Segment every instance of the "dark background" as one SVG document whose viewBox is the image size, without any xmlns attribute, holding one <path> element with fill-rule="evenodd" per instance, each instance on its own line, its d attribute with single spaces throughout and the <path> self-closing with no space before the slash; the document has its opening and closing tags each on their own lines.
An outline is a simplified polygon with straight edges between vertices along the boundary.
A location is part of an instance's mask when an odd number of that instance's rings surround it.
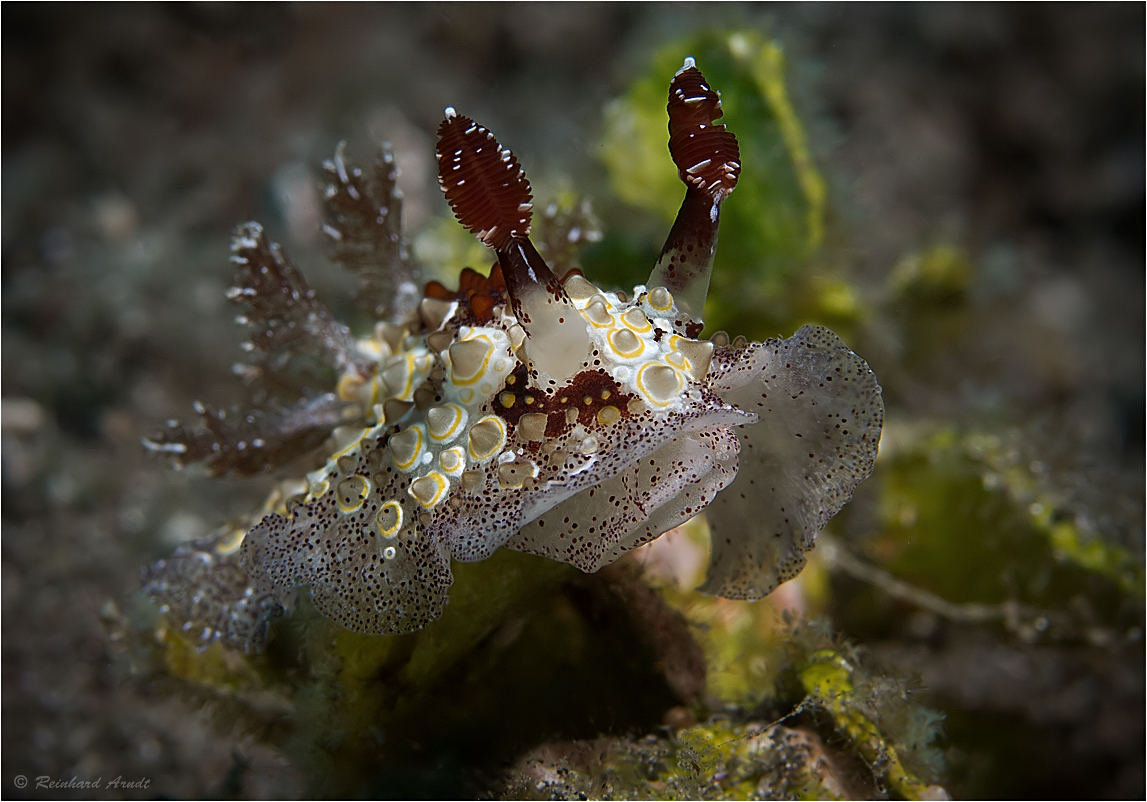
<svg viewBox="0 0 1147 802">
<path fill-rule="evenodd" d="M 137 584 L 138 568 L 258 501 L 266 480 L 214 482 L 170 472 L 141 453 L 138 440 L 170 416 L 188 417 L 195 397 L 223 405 L 240 397 L 230 370 L 241 334 L 221 294 L 230 281 L 226 247 L 234 223 L 262 219 L 337 311 L 349 282 L 323 263 L 318 242 L 283 200 L 344 137 L 365 158 L 378 137 L 392 140 L 400 157 L 409 223 L 416 228 L 447 212 L 433 181 L 433 132 L 446 104 L 481 120 L 509 142 L 537 185 L 563 180 L 598 198 L 609 194 L 596 151 L 603 104 L 644 70 L 651 51 L 704 25 L 761 28 L 785 44 L 793 96 L 833 195 L 834 225 L 848 237 L 857 286 L 878 286 L 903 254 L 943 240 L 963 246 L 1016 309 L 987 339 L 1019 367 L 985 390 L 1019 400 L 1022 410 L 1054 409 L 1105 485 L 1097 490 L 1131 507 L 1141 550 L 1144 447 L 1144 7 L 1140 4 L 820 6 L 657 5 L 27 5 L 3 4 L 3 788 L 16 776 L 153 778 L 147 796 L 199 797 L 223 792 L 236 748 L 250 764 L 243 793 L 255 797 L 297 794 L 290 771 L 276 755 L 241 734 L 218 735 L 204 711 L 124 680 L 101 621 Z M 1113 758 L 1103 794 L 1142 794 L 1142 754 L 1126 763 Z M 914 414 L 962 415 L 962 400 L 927 395 L 903 400 Z M 609 203 L 598 206 L 608 229 Z"/>
</svg>

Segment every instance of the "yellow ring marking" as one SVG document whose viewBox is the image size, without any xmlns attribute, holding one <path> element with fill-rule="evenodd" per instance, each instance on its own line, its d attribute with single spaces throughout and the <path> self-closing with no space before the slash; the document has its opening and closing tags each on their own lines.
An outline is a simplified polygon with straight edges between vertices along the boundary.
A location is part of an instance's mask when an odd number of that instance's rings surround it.
<svg viewBox="0 0 1147 802">
<path fill-rule="evenodd" d="M 439 463 L 443 471 L 448 475 L 453 476 L 457 476 L 461 474 L 465 467 L 465 456 L 463 450 L 459 447 L 443 450 L 439 456 Z"/>
<path fill-rule="evenodd" d="M 409 471 L 414 467 L 424 451 L 424 437 L 422 424 L 417 424 L 391 437 L 391 446 L 392 458 L 398 470 Z M 400 457 L 398 451 L 410 455 L 404 459 Z M 397 444 L 394 441 L 401 437 L 401 442 Z M 410 443 L 412 437 L 414 442 Z"/>
<path fill-rule="evenodd" d="M 450 379 L 453 384 L 457 386 L 471 385 L 477 383 L 484 377 L 488 370 L 490 361 L 496 350 L 495 342 L 486 334 L 479 334 L 458 342 L 451 346 L 449 350 L 451 356 Z M 472 371 L 467 375 L 461 375 L 458 369 L 460 362 L 469 362 L 467 366 Z M 481 360 L 476 359 L 477 352 L 473 344 L 480 344 L 485 346 L 485 353 Z"/>
<path fill-rule="evenodd" d="M 345 513 L 351 513 L 362 507 L 370 493 L 370 481 L 361 475 L 353 475 L 339 480 L 336 487 L 336 501 L 341 511 Z"/>
<path fill-rule="evenodd" d="M 659 363 L 647 363 L 639 369 L 636 379 L 636 384 L 643 397 L 652 405 L 658 408 L 665 408 L 671 405 L 685 387 L 685 381 L 680 373 L 667 365 Z"/>
<path fill-rule="evenodd" d="M 607 327 L 613 324 L 614 320 L 612 315 L 608 309 L 608 302 L 604 296 L 598 295 L 591 299 L 587 304 L 582 311 L 583 316 L 594 326 L 600 328 Z"/>
<path fill-rule="evenodd" d="M 470 456 L 476 460 L 484 460 L 501 451 L 506 444 L 506 425 L 498 416 L 488 415 L 480 420 L 471 428 L 468 440 L 468 448 Z"/>
<path fill-rule="evenodd" d="M 460 406 L 453 404 L 446 404 L 441 406 L 433 407 L 427 411 L 428 432 L 431 440 L 438 442 L 448 442 L 453 439 L 464 425 L 467 413 Z"/>
<path fill-rule="evenodd" d="M 647 301 L 652 309 L 662 312 L 666 312 L 672 309 L 674 304 L 674 300 L 670 292 L 663 287 L 655 287 L 647 294 Z"/>
<path fill-rule="evenodd" d="M 609 332 L 608 341 L 611 348 L 618 356 L 627 359 L 637 357 L 643 353 L 645 346 L 644 341 L 628 328 L 621 328 Z"/>
<path fill-rule="evenodd" d="M 625 312 L 622 316 L 623 323 L 635 332 L 642 334 L 652 331 L 652 325 L 643 311 L 640 308 L 634 307 Z"/>
<path fill-rule="evenodd" d="M 397 502 L 392 500 L 385 503 L 376 515 L 376 526 L 383 537 L 392 538 L 396 536 L 403 523 L 404 517 L 403 507 Z"/>
<path fill-rule="evenodd" d="M 409 493 L 424 507 L 428 509 L 433 507 L 442 500 L 450 486 L 446 477 L 438 472 L 431 472 L 413 481 L 410 486 Z"/>
<path fill-rule="evenodd" d="M 598 413 L 596 417 L 599 423 L 607 426 L 617 422 L 620 418 L 620 412 L 618 408 L 611 405 L 603 407 Z"/>
</svg>

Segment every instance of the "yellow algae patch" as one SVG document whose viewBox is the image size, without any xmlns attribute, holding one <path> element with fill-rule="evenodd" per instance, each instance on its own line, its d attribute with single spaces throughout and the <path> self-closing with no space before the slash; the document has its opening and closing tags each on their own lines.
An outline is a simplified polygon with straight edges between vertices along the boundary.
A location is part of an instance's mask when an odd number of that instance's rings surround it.
<svg viewBox="0 0 1147 802">
<path fill-rule="evenodd" d="M 216 543 L 214 549 L 215 553 L 221 556 L 226 556 L 235 553 L 241 546 L 247 534 L 247 530 L 243 528 L 235 528 L 228 533 Z"/>
</svg>

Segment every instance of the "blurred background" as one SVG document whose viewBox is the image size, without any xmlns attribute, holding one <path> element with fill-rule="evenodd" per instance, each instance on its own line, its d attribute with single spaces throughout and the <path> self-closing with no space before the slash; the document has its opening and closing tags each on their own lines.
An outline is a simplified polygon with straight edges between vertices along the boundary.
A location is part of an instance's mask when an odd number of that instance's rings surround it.
<svg viewBox="0 0 1147 802">
<path fill-rule="evenodd" d="M 449 216 L 435 181 L 434 132 L 447 104 L 489 126 L 525 165 L 539 201 L 589 197 L 604 235 L 581 254 L 586 273 L 603 286 L 630 286 L 648 275 L 681 193 L 665 150 L 664 93 L 673 69 L 690 53 L 723 95 L 727 117 L 746 154 L 742 183 L 728 202 L 707 323 L 755 338 L 790 335 L 801 322 L 828 323 L 870 363 L 884 387 L 888 421 L 876 474 L 832 528 L 828 548 L 795 609 L 825 616 L 878 665 L 920 678 L 926 703 L 945 712 L 946 787 L 958 796 L 1141 797 L 1144 792 L 1143 502 L 1144 498 L 1144 9 L 1142 5 L 496 4 L 274 5 L 3 5 L 3 530 L 3 778 L 6 792 L 14 775 L 153 777 L 148 796 L 222 796 L 241 761 L 245 796 L 295 796 L 301 791 L 280 753 L 244 735 L 216 730 L 200 706 L 123 676 L 102 623 L 138 585 L 139 568 L 261 502 L 273 478 L 215 480 L 169 470 L 138 444 L 169 418 L 189 418 L 196 398 L 226 407 L 244 395 L 231 370 L 243 335 L 223 294 L 229 285 L 228 238 L 234 224 L 256 218 L 282 243 L 328 305 L 363 332 L 370 323 L 348 301 L 354 282 L 324 260 L 317 169 L 342 138 L 361 163 L 386 139 L 398 154 L 406 229 L 429 280 L 484 262 Z"/>
</svg>

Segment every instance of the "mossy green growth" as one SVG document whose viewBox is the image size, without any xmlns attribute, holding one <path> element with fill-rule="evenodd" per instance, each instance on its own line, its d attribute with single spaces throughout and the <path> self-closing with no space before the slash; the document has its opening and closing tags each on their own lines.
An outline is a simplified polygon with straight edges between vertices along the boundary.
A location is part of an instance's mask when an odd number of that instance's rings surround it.
<svg viewBox="0 0 1147 802">
<path fill-rule="evenodd" d="M 943 758 L 934 745 L 944 715 L 910 702 L 908 682 L 864 669 L 847 643 L 836 640 L 826 620 L 803 620 L 791 613 L 789 605 L 813 611 L 826 608 L 830 601 L 827 571 L 814 549 L 805 571 L 773 595 L 753 603 L 708 597 L 687 590 L 703 572 L 703 561 L 670 581 L 654 574 L 663 596 L 689 619 L 708 659 L 708 694 L 722 709 L 752 711 L 787 725 L 806 723 L 820 711 L 829 717 L 829 729 L 816 725 L 821 738 L 834 732 L 847 738 L 846 752 L 858 758 L 862 777 L 875 778 L 906 799 L 927 796 L 943 770 Z M 692 798 L 753 798 L 776 795 L 800 798 L 840 798 L 859 794 L 855 770 L 844 770 L 827 757 L 813 758 L 817 750 L 799 733 L 758 727 L 751 732 L 717 716 L 678 734 L 677 771 L 663 778 L 663 789 Z M 685 540 L 655 548 L 674 548 L 679 558 L 694 539 L 700 543 L 707 533 L 703 522 L 695 520 L 674 536 Z M 800 741 L 799 757 L 780 772 L 765 768 L 765 752 L 777 757 Z"/>
<path fill-rule="evenodd" d="M 1025 517 L 1003 496 L 985 488 L 977 468 L 961 450 L 956 432 L 945 429 L 891 458 L 882 459 L 878 467 L 881 497 L 880 516 L 884 523 L 882 531 L 868 539 L 868 554 L 900 578 L 923 585 L 929 590 L 953 602 L 997 603 L 1006 600 L 1009 590 L 1001 580 L 1007 565 L 1031 565 L 1031 552 L 1040 548 Z"/>
<path fill-rule="evenodd" d="M 851 795 L 837 774 L 838 768 L 822 757 L 824 747 L 810 731 L 790 729 L 782 726 L 737 725 L 721 718 L 678 732 L 675 765 L 671 767 L 666 786 L 676 792 L 675 798 L 746 799 L 768 798 L 827 799 L 845 798 Z"/>
<path fill-rule="evenodd" d="M 1055 554 L 1058 558 L 1069 560 L 1079 566 L 1116 580 L 1122 589 L 1132 595 L 1142 596 L 1144 592 L 1143 563 L 1137 560 L 1125 549 L 1104 543 L 1102 539 L 1093 535 L 1085 536 L 1079 528 L 1066 521 L 1052 523 L 1052 512 L 1046 511 L 1034 516 L 1039 526 L 1045 528 Z"/>
<path fill-rule="evenodd" d="M 1031 619 L 1060 620 L 1071 598 L 1086 598 L 1100 622 L 1112 627 L 1127 608 L 1143 595 L 1143 568 L 1126 549 L 1095 532 L 1083 532 L 1032 468 L 1033 460 L 1023 457 L 1018 434 L 1010 438 L 980 433 L 963 434 L 951 427 L 913 427 L 894 420 L 886 423 L 886 437 L 868 493 L 879 494 L 879 529 L 861 538 L 864 555 L 902 580 L 954 604 L 988 605 L 1017 604 Z M 884 632 L 890 620 L 883 610 L 880 591 L 860 592 L 841 613 L 850 632 Z M 1062 636 L 1079 636 L 1090 623 L 1076 627 L 1065 624 Z"/>
<path fill-rule="evenodd" d="M 1004 492 L 1019 509 L 1026 511 L 1030 525 L 1046 538 L 1056 561 L 1069 563 L 1113 581 L 1132 598 L 1142 599 L 1145 590 L 1144 563 L 1123 546 L 1109 542 L 1098 532 L 1085 530 L 1073 517 L 1065 514 L 1054 493 L 1045 486 L 1040 472 L 1033 470 L 1033 462 L 1019 458 L 1016 447 L 999 436 L 972 433 L 964 441 L 965 450 L 970 458 L 984 465 L 983 482 L 986 487 Z"/>
<path fill-rule="evenodd" d="M 896 749 L 890 747 L 875 721 L 861 709 L 857 702 L 852 680 L 853 668 L 845 657 L 833 649 L 823 649 L 813 653 L 799 672 L 800 680 L 808 695 L 808 701 L 830 711 L 836 728 L 848 737 L 866 761 L 899 796 L 908 799 L 924 799 L 929 787 L 906 768 Z"/>
<path fill-rule="evenodd" d="M 575 792 L 615 799 L 747 799 L 770 798 L 826 799 L 870 797 L 880 784 L 902 798 L 933 798 L 942 790 L 930 783 L 935 779 L 941 758 L 933 743 L 943 716 L 908 701 L 905 682 L 866 673 L 846 645 L 835 643 L 824 622 L 795 623 L 789 619 L 784 625 L 785 645 L 777 653 L 781 681 L 771 702 L 740 714 L 719 713 L 668 738 L 650 736 L 637 741 L 605 741 L 567 752 L 566 762 L 547 758 L 561 768 L 559 781 L 538 785 L 537 790 L 549 790 L 555 798 L 572 798 Z"/>
<path fill-rule="evenodd" d="M 760 339 L 810 320 L 845 328 L 866 316 L 863 304 L 849 285 L 819 255 L 826 238 L 827 187 L 814 160 L 805 127 L 791 99 L 782 46 L 756 31 L 706 31 L 658 50 L 647 69 L 622 96 L 607 106 L 602 154 L 616 197 L 657 217 L 666 225 L 675 217 L 685 191 L 667 149 L 666 80 L 681 67 L 683 54 L 694 56 L 709 82 L 721 92 L 724 116 L 719 120 L 738 136 L 743 170 L 736 190 L 722 205 L 720 238 L 705 318 L 711 329 L 725 328 Z M 607 230 L 604 243 L 586 252 L 586 265 L 623 283 L 645 281 L 650 265 L 623 264 L 622 255 L 649 251 L 655 256 L 659 246 L 637 247 Z"/>
<path fill-rule="evenodd" d="M 871 777 L 863 765 L 828 744 L 812 728 L 754 721 L 742 724 L 724 718 L 716 718 L 667 736 L 647 736 L 636 739 L 598 739 L 593 742 L 549 745 L 533 752 L 524 763 L 533 771 L 512 776 L 500 799 L 655 799 L 659 800 L 818 799 L 864 798 L 872 795 Z"/>
</svg>

